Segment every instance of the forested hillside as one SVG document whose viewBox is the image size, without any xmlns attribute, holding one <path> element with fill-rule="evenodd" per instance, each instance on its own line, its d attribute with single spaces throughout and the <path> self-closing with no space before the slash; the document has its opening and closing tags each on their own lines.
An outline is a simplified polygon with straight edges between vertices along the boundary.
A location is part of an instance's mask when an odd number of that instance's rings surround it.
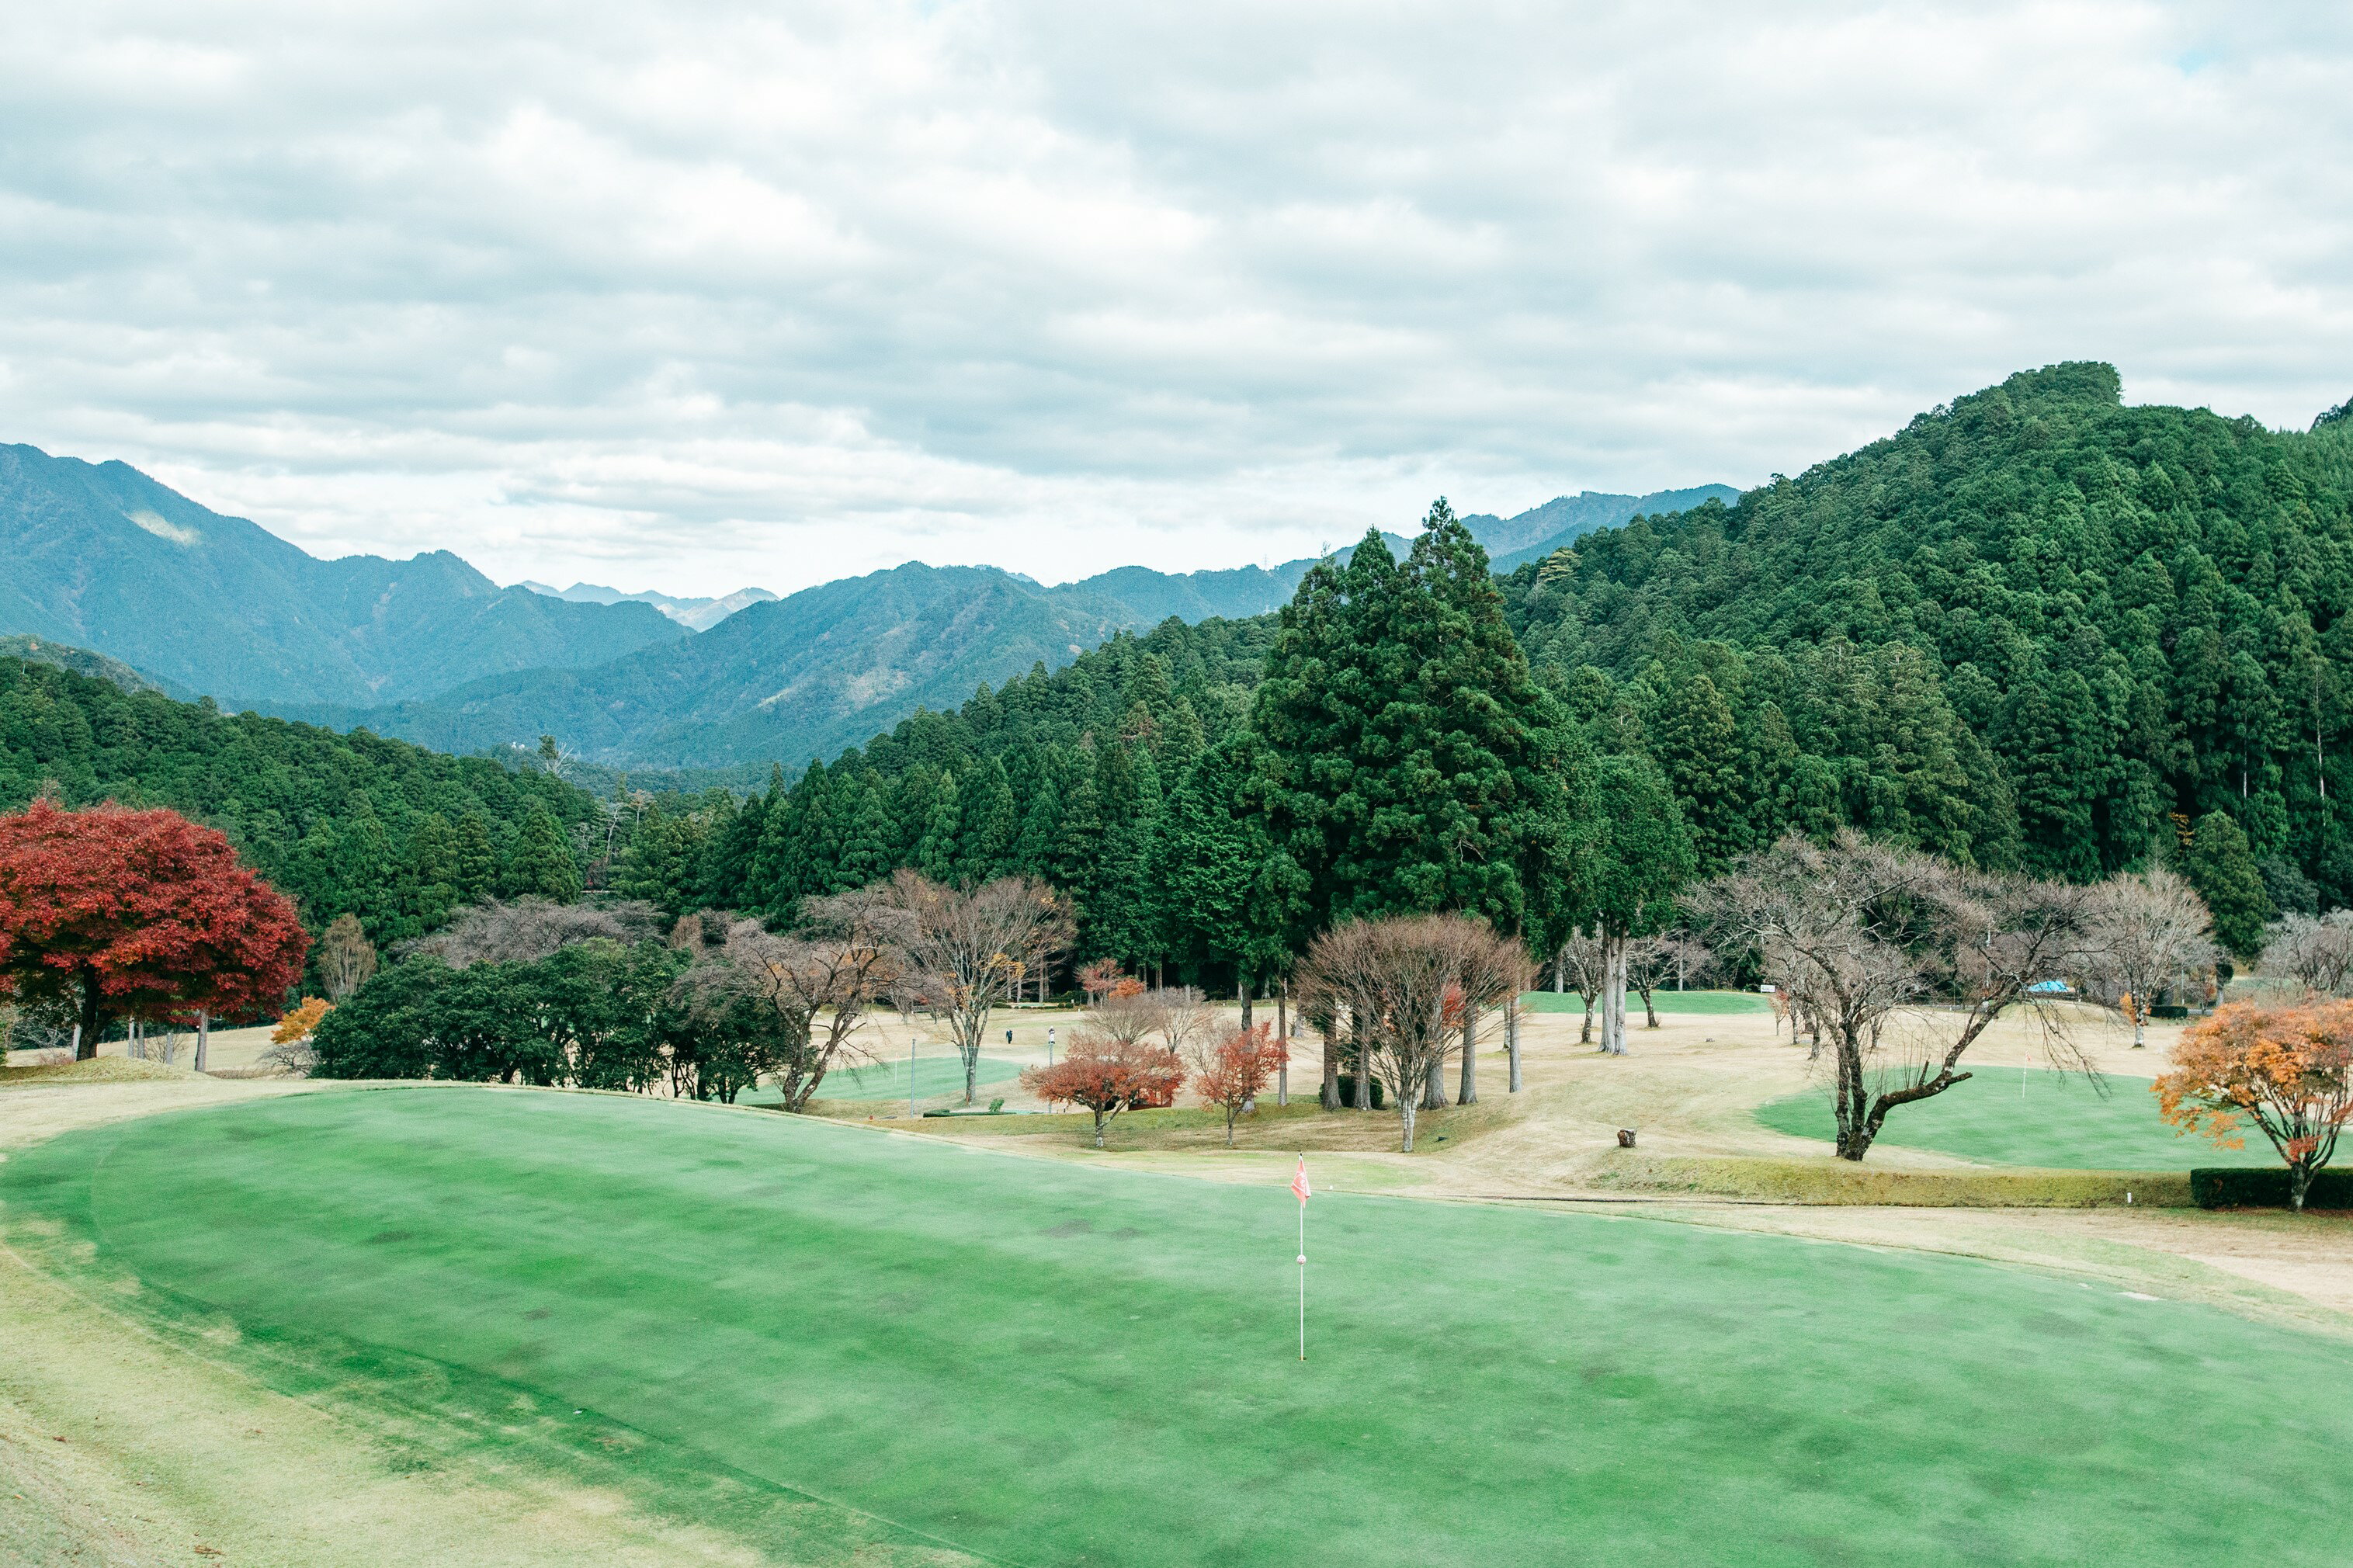
<svg viewBox="0 0 2353 1568">
<path fill-rule="evenodd" d="M 1532 659 L 1563 672 L 1573 706 L 1615 743 L 1649 750 L 1674 781 L 1711 863 L 1782 831 L 1846 820 L 1977 859 L 2084 879 L 2140 859 L 2190 822 L 2219 809 L 2243 826 L 2279 902 L 2353 900 L 2353 864 L 2341 816 L 2353 664 L 2353 426 L 2286 434 L 2200 410 L 2123 405 L 2111 366 L 2071 363 L 2021 374 L 1917 417 L 1902 433 L 1741 498 L 1596 535 L 1511 577 L 1512 616 Z"/>
<path fill-rule="evenodd" d="M 592 798 L 546 773 L 512 773 L 491 760 L 453 758 L 363 732 L 344 735 L 248 713 L 235 716 L 47 665 L 0 657 L 0 811 L 16 810 L 47 787 L 72 806 L 111 799 L 135 805 L 166 805 L 225 831 L 248 862 L 298 900 L 305 923 L 315 932 L 342 912 L 356 913 L 379 943 L 418 934 L 440 924 L 453 907 L 495 893 L 577 897 L 584 866 L 602 851 L 605 816 Z"/>
<path fill-rule="evenodd" d="M 2161 855 L 2183 859 L 2192 825 L 2221 813 L 2205 855 L 2258 862 L 2270 905 L 2295 909 L 2353 899 L 2353 862 L 2337 818 L 2353 633 L 2340 624 L 2352 587 L 2353 426 L 2284 435 L 2197 410 L 2123 407 L 2109 367 L 2071 364 L 2025 374 L 1922 416 L 1899 435 L 1739 499 L 1597 533 L 1500 580 L 1512 628 L 1593 776 L 1637 791 L 1647 769 L 1671 787 L 1694 872 L 1705 873 L 1791 829 L 1820 835 L 1850 824 L 1966 861 L 2085 879 Z M 956 879 L 1022 870 L 1072 891 L 1081 905 L 1083 956 L 1231 963 L 1205 946 L 1198 904 L 1244 896 L 1203 868 L 1240 841 L 1216 823 L 1271 822 L 1255 689 L 1280 628 L 1264 617 L 1122 637 L 1052 674 L 1041 668 L 949 714 L 926 714 L 744 806 L 673 802 L 627 875 L 675 908 L 702 900 L 784 914 L 801 893 L 849 886 L 902 864 Z M 1389 591 L 1348 566 L 1326 588 L 1341 603 Z M 1324 616 L 1305 587 L 1282 624 Z M 1331 768 L 1373 776 L 1376 759 L 1334 754 Z M 1355 679 L 1318 665 L 1326 689 Z"/>
</svg>

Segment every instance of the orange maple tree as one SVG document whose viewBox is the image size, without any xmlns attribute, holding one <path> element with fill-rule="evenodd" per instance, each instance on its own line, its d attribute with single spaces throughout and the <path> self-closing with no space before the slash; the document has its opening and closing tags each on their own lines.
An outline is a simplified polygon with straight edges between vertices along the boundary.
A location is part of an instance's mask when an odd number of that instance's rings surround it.
<svg viewBox="0 0 2353 1568">
<path fill-rule="evenodd" d="M 2326 999 L 2284 1007 L 2249 1003 L 2229 1005 L 2185 1033 L 2174 1051 L 2174 1069 L 2154 1081 L 2162 1117 L 2186 1133 L 2203 1132 L 2222 1148 L 2242 1148 L 2242 1121 L 2251 1121 L 2268 1138 L 2289 1167 L 2292 1207 L 2301 1211 L 2313 1177 L 2333 1156 L 2339 1133 L 2353 1115 L 2353 1000 Z"/>
<path fill-rule="evenodd" d="M 132 810 L 112 804 L 73 812 L 41 798 L 21 813 L 0 817 L 0 994 L 62 1000 L 73 1007 L 80 1026 L 79 1056 L 91 1058 L 107 1023 L 126 1015 L 175 1022 L 275 1005 L 298 975 L 310 942 L 291 902 L 241 864 L 225 837 L 166 809 Z"/>
<path fill-rule="evenodd" d="M 271 1034 L 272 1043 L 279 1045 L 288 1045 L 310 1038 L 326 1016 L 333 1010 L 332 1005 L 321 997 L 307 997 L 299 1005 L 286 1013 Z"/>
<path fill-rule="evenodd" d="M 1271 1025 L 1262 1024 L 1239 1031 L 1215 1044 L 1201 1058 L 1193 1085 L 1203 1101 L 1223 1110 L 1228 1147 L 1234 1145 L 1234 1126 L 1239 1116 L 1252 1103 L 1289 1059 L 1284 1046 L 1271 1037 Z"/>
<path fill-rule="evenodd" d="M 1073 1104 L 1093 1112 L 1094 1146 L 1102 1149 L 1108 1122 L 1124 1110 L 1170 1105 L 1186 1078 L 1184 1064 L 1175 1052 L 1160 1047 L 1118 1040 L 1087 1032 L 1077 1037 L 1065 1058 L 1050 1068 L 1025 1068 L 1019 1079 L 1024 1089 L 1050 1104 Z"/>
</svg>

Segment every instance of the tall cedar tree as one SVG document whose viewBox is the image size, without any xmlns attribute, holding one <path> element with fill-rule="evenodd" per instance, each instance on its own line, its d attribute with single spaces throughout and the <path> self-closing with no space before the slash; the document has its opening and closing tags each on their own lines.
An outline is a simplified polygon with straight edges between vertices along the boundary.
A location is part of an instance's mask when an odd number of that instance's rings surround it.
<svg viewBox="0 0 2353 1568">
<path fill-rule="evenodd" d="M 1376 531 L 1366 536 L 1345 567 L 1328 561 L 1311 570 L 1283 617 L 1255 703 L 1271 838 L 1301 869 L 1304 884 L 1292 943 L 1345 919 L 1397 911 L 1474 910 L 1507 931 L 1550 931 L 1566 910 L 1576 849 L 1572 747 L 1564 714 L 1535 680 L 1508 627 L 1484 552 L 1441 498 L 1400 567 Z"/>
</svg>

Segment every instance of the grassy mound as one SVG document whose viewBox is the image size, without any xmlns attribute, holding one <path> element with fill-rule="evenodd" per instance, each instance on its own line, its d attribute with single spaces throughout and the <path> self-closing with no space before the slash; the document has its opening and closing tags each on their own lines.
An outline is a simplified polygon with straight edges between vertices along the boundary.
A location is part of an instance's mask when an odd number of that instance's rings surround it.
<svg viewBox="0 0 2353 1568">
<path fill-rule="evenodd" d="M 849 1069 L 838 1069 L 828 1074 L 818 1091 L 823 1100 L 838 1101 L 905 1100 L 909 1095 L 910 1065 L 903 1058 Z M 962 1062 L 951 1054 L 919 1058 L 913 1065 L 913 1083 L 918 1101 L 962 1095 L 965 1083 Z M 1020 1064 L 983 1056 L 976 1064 L 976 1083 L 982 1089 L 1016 1079 L 1020 1070 Z M 779 1098 L 775 1090 L 765 1088 L 742 1098 L 746 1104 L 773 1103 Z M 990 1097 L 984 1093 L 978 1097 L 983 1103 Z"/>
<path fill-rule="evenodd" d="M 1321 1195 L 1308 1212 L 1310 1354 L 1295 1352 L 1294 1203 L 1289 1193 L 1019 1159 L 832 1123 L 611 1097 L 451 1088 L 320 1093 L 117 1124 L 62 1137 L 0 1164 L 10 1239 L 191 1333 L 282 1387 L 438 1416 L 501 1458 L 596 1466 L 635 1499 L 737 1531 L 775 1559 L 881 1561 L 936 1543 L 1018 1563 L 2143 1564 L 2341 1563 L 2353 1376 L 2341 1345 L 2211 1311 L 1954 1258 L 1834 1247 L 1641 1220 Z"/>
<path fill-rule="evenodd" d="M 2149 1079 L 2109 1077 L 2105 1096 L 2080 1076 L 2037 1069 L 1990 1068 L 1932 1099 L 1899 1107 L 1890 1113 L 1878 1141 L 1893 1145 L 1930 1150 L 1982 1162 L 2056 1170 L 2179 1172 L 2218 1163 L 2217 1150 L 2205 1139 L 2181 1137 L 2159 1119 Z M 1835 1122 L 1826 1092 L 1811 1089 L 1767 1104 L 1756 1113 L 1763 1124 L 1793 1136 L 1835 1142 Z"/>
<path fill-rule="evenodd" d="M 1603 1188 L 1744 1197 L 1783 1203 L 1932 1207 L 1991 1207 L 2190 1206 L 2192 1197 L 2188 1173 L 2049 1170 L 1924 1172 L 1897 1170 L 1825 1160 L 1778 1160 L 1767 1158 L 1630 1155 L 1594 1179 Z"/>
<path fill-rule="evenodd" d="M 192 1076 L 190 1068 L 122 1057 L 102 1057 L 90 1059 L 53 1065 L 10 1067 L 0 1070 L 0 1088 L 31 1085 L 121 1082 L 156 1079 L 185 1079 Z"/>
</svg>

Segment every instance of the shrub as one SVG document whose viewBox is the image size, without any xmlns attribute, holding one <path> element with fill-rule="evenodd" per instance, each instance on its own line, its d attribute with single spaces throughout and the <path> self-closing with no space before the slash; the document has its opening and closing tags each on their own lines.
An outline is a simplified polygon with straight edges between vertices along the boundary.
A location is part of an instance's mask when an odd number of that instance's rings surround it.
<svg viewBox="0 0 2353 1568">
<path fill-rule="evenodd" d="M 2293 1203 L 2292 1173 L 2284 1168 L 2198 1168 L 2190 1172 L 2190 1193 L 2197 1206 L 2206 1209 L 2242 1207 L 2290 1207 Z M 2306 1207 L 2327 1209 L 2353 1209 L 2353 1172 L 2325 1170 L 2314 1174 L 2306 1199 Z"/>
</svg>

